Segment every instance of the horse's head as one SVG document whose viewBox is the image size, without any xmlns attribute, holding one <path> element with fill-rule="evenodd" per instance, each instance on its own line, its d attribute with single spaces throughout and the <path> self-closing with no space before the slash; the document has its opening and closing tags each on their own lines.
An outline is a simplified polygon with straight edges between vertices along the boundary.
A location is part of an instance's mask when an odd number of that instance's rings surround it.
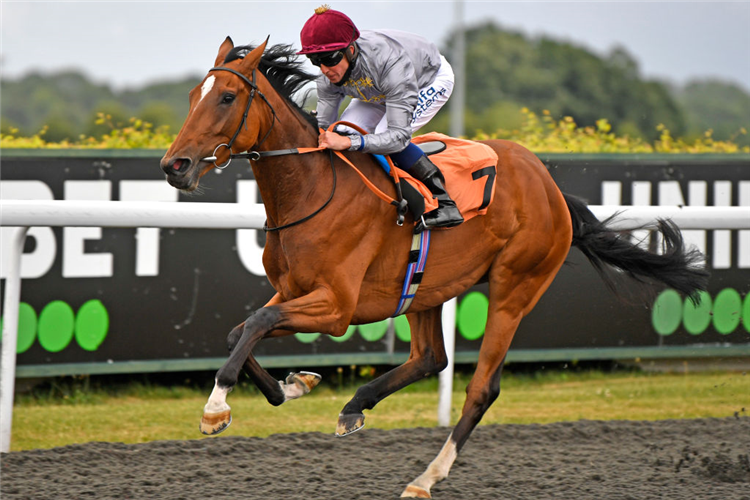
<svg viewBox="0 0 750 500">
<path fill-rule="evenodd" d="M 161 168 L 166 174 L 168 181 L 173 187 L 191 192 L 198 187 L 200 177 L 216 166 L 226 164 L 230 158 L 231 151 L 243 151 L 257 142 L 264 116 L 271 113 L 263 99 L 251 99 L 254 92 L 254 73 L 258 66 L 266 46 L 265 42 L 242 57 L 225 63 L 227 56 L 235 46 L 228 36 L 221 45 L 213 68 L 202 82 L 192 89 L 189 95 L 190 104 L 189 113 L 178 135 L 161 161 Z M 248 118 L 242 118 L 246 112 Z M 216 70 L 220 67 L 227 70 Z"/>
</svg>

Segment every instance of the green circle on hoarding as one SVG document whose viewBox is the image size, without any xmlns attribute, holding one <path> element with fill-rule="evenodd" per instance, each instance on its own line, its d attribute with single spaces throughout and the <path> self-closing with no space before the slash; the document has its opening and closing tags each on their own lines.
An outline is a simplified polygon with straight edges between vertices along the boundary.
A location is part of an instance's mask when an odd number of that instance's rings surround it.
<svg viewBox="0 0 750 500">
<path fill-rule="evenodd" d="M 693 335 L 698 335 L 702 333 L 707 329 L 711 322 L 712 318 L 711 312 L 712 308 L 712 300 L 709 294 L 704 291 L 700 291 L 700 302 L 697 306 L 689 299 L 685 299 L 683 314 L 683 324 L 687 332 Z"/>
<path fill-rule="evenodd" d="M 714 302 L 713 313 L 713 324 L 715 329 L 722 334 L 730 334 L 736 329 L 740 322 L 741 318 L 742 300 L 739 293 L 735 290 L 730 288 L 726 288 L 719 292 Z"/>
<path fill-rule="evenodd" d="M 299 341 L 303 343 L 311 343 L 318 339 L 321 335 L 321 333 L 305 333 L 299 332 L 295 334 L 295 338 Z"/>
<path fill-rule="evenodd" d="M 460 334 L 467 340 L 477 340 L 484 334 L 488 315 L 488 308 L 489 302 L 486 296 L 480 292 L 471 292 L 465 296 L 460 305 L 457 312 L 457 322 Z"/>
<path fill-rule="evenodd" d="M 750 334 L 750 291 L 745 295 L 744 306 L 742 312 L 743 324 L 746 331 Z"/>
<path fill-rule="evenodd" d="M 405 315 L 400 315 L 394 319 L 394 325 L 396 337 L 400 340 L 404 342 L 411 342 L 411 336 L 410 325 Z"/>
<path fill-rule="evenodd" d="M 59 352 L 66 348 L 73 338 L 75 323 L 75 315 L 71 307 L 66 303 L 59 300 L 48 303 L 39 315 L 38 328 L 38 336 L 40 344 L 44 349 L 50 352 Z"/>
<path fill-rule="evenodd" d="M 330 339 L 336 342 L 342 342 L 346 341 L 353 336 L 356 330 L 356 326 L 352 325 L 350 325 L 347 329 L 345 333 L 345 334 L 340 337 L 335 337 L 331 336 Z"/>
<path fill-rule="evenodd" d="M 675 332 L 680 325 L 683 314 L 683 302 L 678 292 L 674 290 L 669 289 L 662 292 L 655 300 L 652 312 L 652 325 L 654 329 L 659 335 L 668 336 Z"/>
<path fill-rule="evenodd" d="M 109 325 L 109 316 L 107 310 L 101 301 L 97 299 L 93 299 L 88 301 L 81 306 L 76 316 L 75 323 L 75 338 L 80 347 L 88 351 L 96 351 L 107 336 Z"/>
<path fill-rule="evenodd" d="M 37 316 L 36 312 L 31 305 L 21 302 L 19 305 L 18 328 L 17 337 L 17 347 L 16 352 L 20 354 L 28 350 L 33 344 L 36 337 L 38 324 Z"/>
<path fill-rule="evenodd" d="M 361 336 L 367 341 L 371 342 L 378 341 L 383 338 L 387 331 L 388 327 L 388 320 L 383 320 L 378 322 L 360 325 L 359 326 L 359 331 Z"/>
<path fill-rule="evenodd" d="M 36 336 L 37 328 L 37 316 L 33 307 L 26 303 L 23 302 L 19 303 L 17 334 L 17 340 L 16 353 L 19 354 L 24 352 L 32 346 Z M 2 333 L 5 317 L 0 318 L 0 339 L 2 339 Z"/>
</svg>

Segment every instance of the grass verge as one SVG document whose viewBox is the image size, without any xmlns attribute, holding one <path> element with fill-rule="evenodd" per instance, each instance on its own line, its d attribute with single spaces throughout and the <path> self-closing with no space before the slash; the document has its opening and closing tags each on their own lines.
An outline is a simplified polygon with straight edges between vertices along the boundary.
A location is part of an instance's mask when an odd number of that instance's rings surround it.
<svg viewBox="0 0 750 500">
<path fill-rule="evenodd" d="M 750 409 L 750 376 L 743 372 L 664 374 L 621 371 L 610 373 L 593 370 L 573 372 L 565 371 L 525 374 L 506 373 L 503 378 L 501 395 L 482 420 L 482 424 L 546 423 L 584 419 L 603 420 L 619 419 L 644 420 L 723 417 L 746 414 Z M 130 383 L 118 388 L 88 386 L 88 378 L 78 383 L 46 387 L 45 392 L 18 396 L 14 410 L 12 441 L 12 451 L 53 447 L 93 441 L 136 443 L 157 440 L 192 439 L 205 438 L 198 432 L 198 423 L 209 392 L 205 387 L 179 385 L 157 386 L 141 383 Z M 355 386 L 335 388 L 335 384 L 323 384 L 311 394 L 278 407 L 271 407 L 254 388 L 243 383 L 229 396 L 234 422 L 221 436 L 266 436 L 277 433 L 316 432 L 333 433 L 339 411 L 354 394 Z M 432 378 L 415 384 L 387 398 L 366 415 L 366 427 L 384 429 L 437 426 L 437 378 Z M 459 419 L 469 375 L 456 374 L 452 410 L 452 424 Z"/>
</svg>

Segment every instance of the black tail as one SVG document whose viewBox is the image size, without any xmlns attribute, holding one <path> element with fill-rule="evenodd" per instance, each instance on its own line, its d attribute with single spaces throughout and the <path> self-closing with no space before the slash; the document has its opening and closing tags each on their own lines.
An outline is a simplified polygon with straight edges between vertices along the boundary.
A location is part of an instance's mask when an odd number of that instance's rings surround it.
<svg viewBox="0 0 750 500">
<path fill-rule="evenodd" d="M 564 194 L 571 216 L 573 228 L 573 238 L 572 245 L 578 247 L 594 266 L 609 288 L 619 296 L 615 276 L 607 268 L 614 268 L 623 272 L 641 283 L 660 282 L 688 296 L 694 302 L 699 301 L 699 292 L 706 290 L 709 273 L 697 264 L 704 258 L 697 249 L 686 250 L 680 230 L 673 222 L 659 219 L 655 227 L 649 228 L 658 231 L 663 237 L 663 254 L 651 253 L 631 243 L 617 231 L 608 228 L 607 224 L 612 218 L 602 221 L 598 220 L 583 201 L 572 196 Z"/>
</svg>

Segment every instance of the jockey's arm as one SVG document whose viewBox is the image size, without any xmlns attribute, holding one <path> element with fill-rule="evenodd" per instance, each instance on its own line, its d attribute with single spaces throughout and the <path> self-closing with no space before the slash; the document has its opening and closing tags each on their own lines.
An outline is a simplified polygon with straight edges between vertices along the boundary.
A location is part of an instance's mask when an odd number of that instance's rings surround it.
<svg viewBox="0 0 750 500">
<path fill-rule="evenodd" d="M 388 127 L 384 132 L 362 136 L 358 134 L 348 135 L 341 135 L 335 132 L 323 131 L 319 137 L 319 146 L 341 151 L 345 150 L 362 151 L 377 154 L 387 154 L 398 153 L 408 146 L 411 139 L 411 112 L 397 106 L 386 104 L 386 118 Z"/>
<path fill-rule="evenodd" d="M 351 143 L 350 150 L 358 150 L 369 153 L 386 155 L 403 151 L 408 145 L 411 139 L 412 131 L 410 123 L 411 123 L 413 107 L 409 107 L 400 102 L 386 102 L 386 116 L 387 126 L 386 130 L 380 133 L 369 134 L 365 136 L 354 135 L 350 137 Z"/>
<path fill-rule="evenodd" d="M 319 127 L 327 129 L 329 125 L 337 120 L 339 108 L 341 103 L 345 97 L 343 93 L 332 93 L 321 79 L 317 86 L 317 104 L 316 108 Z"/>
<path fill-rule="evenodd" d="M 351 150 L 359 150 L 369 153 L 386 155 L 403 151 L 411 141 L 412 133 L 411 123 L 413 118 L 413 113 L 418 103 L 418 90 L 416 75 L 413 65 L 406 54 L 395 54 L 389 59 L 390 64 L 384 68 L 378 78 L 378 85 L 385 95 L 385 102 L 387 127 L 385 131 L 361 137 L 356 135 L 351 137 Z"/>
</svg>

